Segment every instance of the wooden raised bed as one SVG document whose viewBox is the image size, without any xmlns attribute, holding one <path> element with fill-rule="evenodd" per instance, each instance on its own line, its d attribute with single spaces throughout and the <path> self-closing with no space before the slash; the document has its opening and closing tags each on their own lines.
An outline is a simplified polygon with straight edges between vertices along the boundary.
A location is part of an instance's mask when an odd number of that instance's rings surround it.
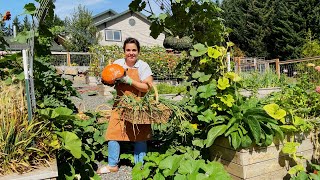
<svg viewBox="0 0 320 180">
<path fill-rule="evenodd" d="M 225 138 L 218 138 L 215 142 L 210 148 L 210 156 L 211 160 L 216 160 L 222 163 L 226 169 L 231 175 L 234 180 L 271 180 L 286 179 L 287 172 L 291 166 L 295 165 L 293 160 L 289 157 L 281 152 L 283 144 L 279 142 L 275 142 L 267 147 L 253 147 L 246 149 L 234 150 L 229 144 L 228 140 Z M 311 160 L 313 153 L 314 147 L 311 140 L 311 134 L 307 135 L 299 135 L 300 142 L 301 144 L 298 149 L 298 154 L 303 155 L 307 160 Z M 306 159 L 302 162 L 306 165 Z"/>
</svg>

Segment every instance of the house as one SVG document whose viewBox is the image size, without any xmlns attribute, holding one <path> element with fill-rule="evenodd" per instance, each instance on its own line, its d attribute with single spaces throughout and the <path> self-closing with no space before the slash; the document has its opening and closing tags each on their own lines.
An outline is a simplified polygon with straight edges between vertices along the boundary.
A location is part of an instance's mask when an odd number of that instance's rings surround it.
<svg viewBox="0 0 320 180">
<path fill-rule="evenodd" d="M 5 36 L 4 38 L 9 45 L 10 46 L 5 49 L 8 51 L 15 52 L 19 52 L 23 50 L 24 49 L 28 49 L 29 47 L 30 46 L 26 43 L 22 43 L 12 40 L 15 38 L 12 36 Z M 65 52 L 66 50 L 59 42 L 54 40 L 54 41 L 50 42 L 52 43 L 52 46 L 50 48 L 51 51 L 58 52 Z"/>
<path fill-rule="evenodd" d="M 150 36 L 150 27 L 151 23 L 146 16 L 141 13 L 137 12 L 133 12 L 129 10 L 127 10 L 121 13 L 118 13 L 110 9 L 94 16 L 93 17 L 93 21 L 98 30 L 100 34 L 99 43 L 101 45 L 118 45 L 122 46 L 125 39 L 129 37 L 133 37 L 139 40 L 141 46 L 163 46 L 163 41 L 165 36 L 162 32 L 156 40 Z"/>
</svg>

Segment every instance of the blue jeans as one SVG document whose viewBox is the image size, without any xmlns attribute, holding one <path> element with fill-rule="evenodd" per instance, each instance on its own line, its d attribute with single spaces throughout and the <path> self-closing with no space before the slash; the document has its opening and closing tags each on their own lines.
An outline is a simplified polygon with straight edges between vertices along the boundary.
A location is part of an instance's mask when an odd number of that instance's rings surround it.
<svg viewBox="0 0 320 180">
<path fill-rule="evenodd" d="M 120 152 L 120 145 L 118 141 L 109 141 L 108 144 L 108 162 L 109 166 L 117 166 L 118 162 L 119 162 Z M 139 142 L 134 142 L 134 163 L 137 164 L 138 162 L 142 162 L 143 164 L 143 159 L 146 154 L 147 150 L 147 145 L 146 141 L 137 141 Z"/>
</svg>

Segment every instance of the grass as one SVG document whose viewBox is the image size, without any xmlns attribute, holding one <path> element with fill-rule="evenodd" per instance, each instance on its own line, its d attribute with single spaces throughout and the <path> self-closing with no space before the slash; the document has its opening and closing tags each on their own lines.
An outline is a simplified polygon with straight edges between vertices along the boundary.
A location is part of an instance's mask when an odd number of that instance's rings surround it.
<svg viewBox="0 0 320 180">
<path fill-rule="evenodd" d="M 43 141 L 36 141 L 43 139 L 51 133 L 46 132 L 46 123 L 33 120 L 29 123 L 24 92 L 24 86 L 21 84 L 6 86 L 4 82 L 0 82 L 0 136 L 0 175 L 10 174 L 14 172 L 19 173 L 27 172 L 31 170 L 36 166 L 45 163 L 51 156 L 43 150 L 48 150 L 48 148 Z"/>
</svg>

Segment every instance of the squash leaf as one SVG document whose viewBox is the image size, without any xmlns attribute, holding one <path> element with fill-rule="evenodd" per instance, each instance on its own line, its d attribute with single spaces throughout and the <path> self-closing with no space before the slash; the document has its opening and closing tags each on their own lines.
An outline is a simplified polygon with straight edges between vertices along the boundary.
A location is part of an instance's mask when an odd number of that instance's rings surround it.
<svg viewBox="0 0 320 180">
<path fill-rule="evenodd" d="M 222 53 L 218 50 L 212 47 L 209 47 L 208 50 L 208 56 L 212 58 L 217 59 L 218 57 L 222 56 Z"/>
<path fill-rule="evenodd" d="M 285 117 L 286 115 L 286 111 L 280 108 L 279 105 L 273 103 L 271 104 L 266 105 L 262 108 L 266 111 L 268 115 L 277 120 L 279 120 Z"/>
<path fill-rule="evenodd" d="M 193 46 L 194 48 L 190 53 L 191 56 L 195 57 L 199 57 L 203 55 L 207 52 L 207 48 L 202 44 L 199 43 Z"/>
<path fill-rule="evenodd" d="M 224 90 L 228 87 L 230 87 L 229 80 L 225 77 L 220 78 L 222 77 L 220 77 L 218 81 L 218 87 L 219 89 Z"/>
</svg>

